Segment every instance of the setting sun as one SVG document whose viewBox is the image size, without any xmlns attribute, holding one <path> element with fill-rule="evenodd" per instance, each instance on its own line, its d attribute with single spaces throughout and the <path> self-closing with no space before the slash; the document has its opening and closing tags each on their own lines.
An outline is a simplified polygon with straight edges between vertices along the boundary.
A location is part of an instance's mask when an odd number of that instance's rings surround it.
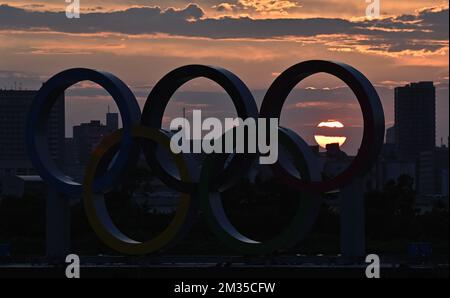
<svg viewBox="0 0 450 298">
<path fill-rule="evenodd" d="M 347 141 L 347 137 L 342 135 L 342 130 L 344 126 L 341 122 L 334 120 L 330 120 L 319 123 L 317 127 L 317 131 L 314 137 L 317 143 L 320 147 L 325 148 L 329 144 L 338 143 L 340 147 Z"/>
</svg>

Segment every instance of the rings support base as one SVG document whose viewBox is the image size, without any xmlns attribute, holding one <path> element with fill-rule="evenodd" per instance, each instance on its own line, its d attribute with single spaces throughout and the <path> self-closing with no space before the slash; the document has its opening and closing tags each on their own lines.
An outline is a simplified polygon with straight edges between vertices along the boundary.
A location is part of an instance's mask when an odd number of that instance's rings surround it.
<svg viewBox="0 0 450 298">
<path fill-rule="evenodd" d="M 47 258 L 55 260 L 62 260 L 64 261 L 70 250 L 70 201 L 60 193 L 53 189 L 47 189 L 46 210 L 47 214 L 46 219 L 46 252 Z"/>
<path fill-rule="evenodd" d="M 342 256 L 347 257 L 361 257 L 365 256 L 365 219 L 364 196 L 364 192 L 365 188 L 363 179 L 357 178 L 351 184 L 341 189 L 340 196 L 340 243 Z"/>
</svg>

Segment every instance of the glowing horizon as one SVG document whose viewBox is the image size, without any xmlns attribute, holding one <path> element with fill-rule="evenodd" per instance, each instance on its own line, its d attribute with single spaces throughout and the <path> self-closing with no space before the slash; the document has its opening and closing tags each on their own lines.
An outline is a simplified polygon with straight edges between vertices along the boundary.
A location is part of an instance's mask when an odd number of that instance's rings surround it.
<svg viewBox="0 0 450 298">
<path fill-rule="evenodd" d="M 346 142 L 347 138 L 348 137 L 340 136 L 331 136 L 315 135 L 314 137 L 318 145 L 323 148 L 326 149 L 326 146 L 332 144 L 338 143 L 340 148 Z"/>
<path fill-rule="evenodd" d="M 338 143 L 340 148 L 347 140 L 347 136 L 340 136 L 334 135 L 328 136 L 321 134 L 315 134 L 314 136 L 315 140 L 319 146 L 325 149 L 327 145 L 331 144 Z M 319 128 L 327 128 L 336 129 L 336 132 L 340 131 L 339 130 L 339 129 L 344 128 L 344 124 L 342 122 L 335 120 L 329 120 L 321 122 L 316 126 Z"/>
</svg>

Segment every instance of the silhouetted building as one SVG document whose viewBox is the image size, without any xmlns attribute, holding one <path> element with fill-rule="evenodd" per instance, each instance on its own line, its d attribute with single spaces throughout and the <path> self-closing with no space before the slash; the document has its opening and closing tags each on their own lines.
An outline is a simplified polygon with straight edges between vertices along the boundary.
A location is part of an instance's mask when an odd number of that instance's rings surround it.
<svg viewBox="0 0 450 298">
<path fill-rule="evenodd" d="M 430 194 L 437 195 L 448 195 L 448 179 L 449 157 L 449 150 L 445 147 L 440 148 L 436 148 L 433 150 L 421 152 L 418 163 L 419 189 L 420 193 L 430 195 Z"/>
<path fill-rule="evenodd" d="M 119 129 L 119 117 L 118 113 L 112 113 L 108 112 L 106 115 L 106 126 L 109 133 L 111 133 Z"/>
<path fill-rule="evenodd" d="M 376 189 L 380 190 L 384 188 L 388 182 L 393 181 L 397 181 L 401 176 L 406 175 L 410 177 L 416 182 L 416 165 L 415 161 L 408 160 L 402 159 L 398 157 L 397 150 L 395 144 L 388 144 L 383 145 L 381 152 L 374 166 L 371 170 L 367 175 L 366 180 L 369 185 L 369 189 Z"/>
<path fill-rule="evenodd" d="M 32 102 L 38 91 L 10 90 L 0 90 L 0 175 L 10 174 L 11 175 L 32 175 L 36 173 L 28 157 L 25 140 L 25 134 L 28 112 Z M 65 111 L 64 94 L 62 94 L 53 107 L 48 122 L 48 129 L 47 133 L 50 152 L 52 158 L 61 166 L 64 156 L 65 122 Z"/>
<path fill-rule="evenodd" d="M 394 160 L 398 159 L 398 153 L 395 144 L 389 143 L 385 143 L 382 147 L 381 154 L 380 154 L 383 159 L 388 160 Z"/>
<path fill-rule="evenodd" d="M 340 150 L 340 147 L 338 143 L 326 144 L 326 153 L 319 155 L 319 164 L 321 164 L 323 176 L 330 178 L 338 175 L 344 171 L 353 161 L 354 157 L 349 157 L 344 151 Z"/>
<path fill-rule="evenodd" d="M 117 130 L 119 125 L 118 120 L 118 113 L 106 113 L 106 125 L 104 125 L 98 120 L 94 120 L 89 123 L 83 123 L 77 126 L 73 126 L 73 140 L 69 139 L 65 141 L 68 147 L 68 151 L 73 151 L 72 155 L 77 164 L 85 164 L 90 158 L 91 154 L 93 150 L 101 141 L 104 136 L 108 135 Z"/>
<path fill-rule="evenodd" d="M 329 159 L 343 159 L 347 158 L 347 157 L 346 153 L 340 150 L 340 148 L 339 143 L 332 143 L 326 145 L 326 154 Z"/>
<path fill-rule="evenodd" d="M 416 166 L 414 162 L 402 160 L 383 160 L 378 164 L 379 168 L 379 175 L 380 175 L 378 183 L 378 188 L 382 188 L 390 181 L 397 181 L 401 176 L 406 175 L 410 177 L 416 182 Z"/>
<path fill-rule="evenodd" d="M 84 164 L 89 160 L 91 153 L 95 147 L 101 140 L 105 136 L 106 132 L 106 126 L 102 125 L 100 121 L 94 120 L 89 123 L 83 123 L 77 126 L 73 126 L 73 134 L 74 144 L 76 148 L 76 157 L 79 162 Z"/>
<path fill-rule="evenodd" d="M 2 195 L 9 197 L 16 198 L 22 198 L 25 193 L 30 193 L 34 194 L 39 193 L 43 193 L 45 189 L 45 184 L 40 176 L 27 176 L 9 175 L 5 175 L 1 177 Z"/>
<path fill-rule="evenodd" d="M 315 155 L 319 155 L 320 151 L 320 146 L 318 145 L 310 145 L 309 147 Z"/>
<path fill-rule="evenodd" d="M 441 184 L 442 195 L 448 197 L 449 197 L 449 169 L 447 168 L 442 171 Z"/>
<path fill-rule="evenodd" d="M 386 144 L 395 144 L 396 140 L 396 130 L 394 125 L 386 130 Z"/>
<path fill-rule="evenodd" d="M 65 138 L 65 154 L 64 163 L 66 166 L 70 166 L 74 165 L 78 163 L 78 158 L 77 147 L 73 138 Z"/>
<path fill-rule="evenodd" d="M 413 160 L 417 159 L 421 151 L 433 150 L 435 146 L 436 114 L 435 88 L 432 82 L 420 82 L 418 83 L 412 83 L 403 87 L 399 87 L 395 89 L 395 141 L 401 158 Z"/>
</svg>

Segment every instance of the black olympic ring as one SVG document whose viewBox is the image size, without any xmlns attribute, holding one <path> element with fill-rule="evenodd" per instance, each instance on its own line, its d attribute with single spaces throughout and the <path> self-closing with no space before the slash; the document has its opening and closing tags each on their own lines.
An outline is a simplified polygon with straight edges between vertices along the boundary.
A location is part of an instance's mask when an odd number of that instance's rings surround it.
<svg viewBox="0 0 450 298">
<path fill-rule="evenodd" d="M 314 222 L 321 203 L 321 193 L 341 188 L 367 173 L 375 161 L 381 149 L 384 137 L 384 112 L 376 90 L 365 76 L 349 65 L 327 61 L 313 60 L 294 65 L 279 76 L 270 87 L 263 101 L 259 115 L 253 96 L 247 87 L 237 76 L 222 68 L 199 65 L 190 65 L 179 68 L 164 76 L 154 87 L 145 104 L 142 116 L 135 97 L 126 85 L 112 74 L 86 69 L 70 69 L 55 75 L 43 85 L 32 105 L 27 124 L 27 142 L 30 159 L 45 182 L 64 195 L 74 196 L 82 194 L 87 216 L 95 232 L 108 246 L 122 253 L 142 255 L 157 251 L 184 235 L 196 211 L 198 202 L 213 232 L 233 249 L 245 253 L 263 254 L 290 247 L 305 237 Z M 240 118 L 279 118 L 284 102 L 294 87 L 306 77 L 323 72 L 333 75 L 345 82 L 355 94 L 361 107 L 364 120 L 364 131 L 361 147 L 354 161 L 343 173 L 329 180 L 322 180 L 318 171 L 316 157 L 303 139 L 294 132 L 286 128 L 279 128 L 281 145 L 293 156 L 294 167 L 301 173 L 301 179 L 291 173 L 278 162 L 271 167 L 286 185 L 293 186 L 300 191 L 298 209 L 290 224 L 279 236 L 263 243 L 247 238 L 234 227 L 226 215 L 221 204 L 220 193 L 231 186 L 250 169 L 255 160 L 255 154 L 233 154 L 226 168 L 225 162 L 230 156 L 214 154 L 209 155 L 201 166 L 201 172 L 197 180 L 193 178 L 189 157 L 182 154 L 172 157 L 179 170 L 175 173 L 163 168 L 156 156 L 156 149 L 160 147 L 167 151 L 170 134 L 161 129 L 163 115 L 168 102 L 177 89 L 190 80 L 201 77 L 207 78 L 220 85 L 228 93 Z M 104 139 L 94 152 L 86 170 L 84 184 L 74 182 L 63 174 L 51 160 L 46 139 L 46 123 L 51 107 L 62 92 L 72 85 L 83 80 L 93 81 L 106 89 L 117 103 L 123 121 L 123 129 Z M 169 187 L 181 193 L 181 201 L 175 218 L 164 232 L 155 238 L 143 243 L 129 238 L 114 225 L 105 207 L 102 193 L 110 189 L 135 165 L 140 147 L 155 175 Z M 113 147 L 118 152 L 115 158 L 111 159 Z"/>
<path fill-rule="evenodd" d="M 57 74 L 44 83 L 32 103 L 28 118 L 26 134 L 28 153 L 32 163 L 44 181 L 60 192 L 67 195 L 81 195 L 83 188 L 81 184 L 77 183 L 61 172 L 51 157 L 47 139 L 47 120 L 49 117 L 52 106 L 54 105 L 60 94 L 73 85 L 86 80 L 94 82 L 106 89 L 112 97 L 116 103 L 120 112 L 122 120 L 124 133 L 119 153 L 113 164 L 105 175 L 98 177 L 94 183 L 95 190 L 103 190 L 108 188 L 112 185 L 119 179 L 122 172 L 128 165 L 130 156 L 135 156 L 135 146 L 131 136 L 132 128 L 139 123 L 141 116 L 140 108 L 133 94 L 126 84 L 112 74 L 88 69 L 77 68 L 79 69 L 70 69 Z"/>
<path fill-rule="evenodd" d="M 246 85 L 235 75 L 229 71 L 222 68 L 199 65 L 188 65 L 174 70 L 169 73 L 160 80 L 153 88 L 143 108 L 141 125 L 159 129 L 161 128 L 164 112 L 170 99 L 177 90 L 184 84 L 191 80 L 202 77 L 209 79 L 222 87 L 229 95 L 236 109 L 238 117 L 245 119 L 251 118 L 256 119 L 258 116 L 258 109 L 252 94 Z M 175 177 L 175 173 L 171 173 L 162 166 L 156 156 L 155 147 L 146 142 L 144 153 L 149 164 L 152 169 L 161 180 L 165 182 L 174 189 L 183 192 L 191 192 L 195 190 L 198 182 L 185 182 Z M 254 161 L 250 154 L 240 154 L 234 156 L 229 165 L 218 175 L 214 176 L 212 183 L 216 188 L 222 188 L 232 185 L 234 181 L 244 173 L 241 169 L 248 169 Z"/>
</svg>

